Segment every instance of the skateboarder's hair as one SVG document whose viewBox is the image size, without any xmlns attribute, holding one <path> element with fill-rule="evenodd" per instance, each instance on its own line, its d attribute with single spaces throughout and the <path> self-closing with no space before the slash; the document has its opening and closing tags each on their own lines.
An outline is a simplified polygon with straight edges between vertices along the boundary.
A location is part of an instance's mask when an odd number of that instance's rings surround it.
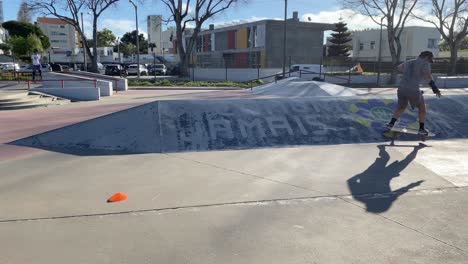
<svg viewBox="0 0 468 264">
<path fill-rule="evenodd" d="M 422 58 L 427 58 L 425 57 L 429 58 L 430 62 L 433 63 L 433 58 L 434 56 L 432 52 L 430 51 L 424 51 L 420 53 L 419 57 Z"/>
</svg>

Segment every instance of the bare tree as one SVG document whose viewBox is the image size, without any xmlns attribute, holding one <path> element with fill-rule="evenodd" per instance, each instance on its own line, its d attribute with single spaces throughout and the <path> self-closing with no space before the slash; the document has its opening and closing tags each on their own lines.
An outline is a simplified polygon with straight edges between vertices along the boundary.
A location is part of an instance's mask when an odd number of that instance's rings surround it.
<svg viewBox="0 0 468 264">
<path fill-rule="evenodd" d="M 26 2 L 26 0 L 22 0 L 17 16 L 17 20 L 22 22 L 31 23 L 31 11 Z"/>
<path fill-rule="evenodd" d="M 231 7 L 235 3 L 239 0 L 188 0 L 184 1 L 180 0 L 160 0 L 169 8 L 171 15 L 170 20 L 174 21 L 176 25 L 176 41 L 181 63 L 181 73 L 184 77 L 188 75 L 188 68 L 193 49 L 199 35 L 202 26 L 207 20 Z M 193 25 L 192 34 L 187 38 L 186 45 L 184 45 L 185 40 L 184 37 L 188 25 Z"/>
<path fill-rule="evenodd" d="M 378 25 L 384 25 L 387 29 L 388 42 L 393 64 L 395 69 L 392 73 L 390 81 L 391 83 L 395 83 L 397 73 L 396 66 L 400 63 L 400 59 L 402 48 L 401 37 L 407 21 L 410 15 L 417 4 L 418 0 L 342 0 L 344 5 L 369 17 Z"/>
<path fill-rule="evenodd" d="M 448 45 L 450 52 L 450 66 L 448 75 L 456 75 L 456 66 L 458 54 L 458 50 L 463 40 L 468 34 L 468 0 L 454 0 L 450 1 L 444 0 L 426 0 L 427 4 L 431 5 L 432 13 L 435 16 L 436 20 L 431 20 L 430 18 L 419 16 L 414 14 L 415 17 L 425 22 L 433 24 L 439 31 L 442 37 Z"/>
<path fill-rule="evenodd" d="M 92 65 L 92 71 L 96 72 L 98 71 L 97 60 L 98 55 L 97 46 L 97 42 L 98 20 L 104 11 L 119 1 L 120 0 L 32 0 L 28 7 L 41 12 L 45 15 L 52 15 L 68 23 L 73 26 L 81 37 L 83 41 L 82 45 L 84 45 L 86 52 L 91 59 Z M 91 52 L 90 48 L 87 44 L 86 37 L 81 24 L 81 13 L 86 13 L 90 11 L 92 15 L 93 48 L 93 52 Z"/>
</svg>

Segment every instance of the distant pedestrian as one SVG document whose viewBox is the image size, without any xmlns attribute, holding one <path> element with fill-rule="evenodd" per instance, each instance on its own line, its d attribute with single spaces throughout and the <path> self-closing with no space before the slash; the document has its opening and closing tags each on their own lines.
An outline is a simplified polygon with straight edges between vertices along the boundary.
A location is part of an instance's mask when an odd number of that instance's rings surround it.
<svg viewBox="0 0 468 264">
<path fill-rule="evenodd" d="M 409 103 L 413 109 L 418 107 L 420 125 L 418 133 L 426 137 L 430 132 L 425 128 L 426 108 L 423 96 L 423 92 L 421 91 L 419 86 L 421 81 L 423 80 L 427 81 L 433 92 L 439 97 L 441 97 L 441 93 L 433 80 L 431 70 L 431 65 L 433 62 L 433 54 L 429 51 L 422 51 L 418 58 L 409 60 L 399 65 L 398 70 L 403 73 L 403 76 L 397 91 L 398 101 L 398 105 L 391 120 L 387 125 L 388 130 L 392 128 L 401 115 L 405 110 Z"/>
<path fill-rule="evenodd" d="M 40 76 L 42 77 L 41 66 L 41 61 L 40 63 L 41 57 L 38 53 L 38 50 L 36 49 L 34 49 L 33 54 L 31 57 L 32 61 L 32 77 L 33 81 L 35 80 L 36 76 L 36 71 L 38 71 Z"/>
</svg>

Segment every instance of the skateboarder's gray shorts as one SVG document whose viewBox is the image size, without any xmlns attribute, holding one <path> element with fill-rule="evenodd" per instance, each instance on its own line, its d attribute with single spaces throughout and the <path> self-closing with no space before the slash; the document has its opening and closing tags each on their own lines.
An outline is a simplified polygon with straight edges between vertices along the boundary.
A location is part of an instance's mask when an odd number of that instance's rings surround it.
<svg viewBox="0 0 468 264">
<path fill-rule="evenodd" d="M 408 102 L 412 108 L 419 108 L 421 100 L 422 94 L 423 96 L 423 91 L 417 94 L 411 95 L 406 94 L 398 90 L 397 97 L 398 95 L 398 106 L 402 108 L 406 108 L 408 106 Z"/>
</svg>

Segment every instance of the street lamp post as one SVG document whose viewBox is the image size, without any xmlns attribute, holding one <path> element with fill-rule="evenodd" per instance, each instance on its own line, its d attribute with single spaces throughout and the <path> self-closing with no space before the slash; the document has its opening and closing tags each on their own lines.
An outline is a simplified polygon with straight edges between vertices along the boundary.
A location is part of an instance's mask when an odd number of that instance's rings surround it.
<svg viewBox="0 0 468 264">
<path fill-rule="evenodd" d="M 120 37 L 118 37 L 117 40 L 118 55 L 118 59 L 120 65 L 121 62 L 120 47 Z"/>
<path fill-rule="evenodd" d="M 287 0 L 285 0 L 284 15 L 284 24 L 283 41 L 283 78 L 285 77 L 286 69 L 286 40 L 287 22 Z"/>
<path fill-rule="evenodd" d="M 380 30 L 379 47 L 378 64 L 377 84 L 377 87 L 380 87 L 380 78 L 381 72 L 382 48 L 382 39 L 383 25 L 383 21 L 386 17 L 387 16 L 383 16 L 381 19 L 381 23 L 380 26 L 381 26 Z"/>
<path fill-rule="evenodd" d="M 83 12 L 81 12 L 81 16 L 82 32 L 83 35 L 82 38 L 83 58 L 83 70 L 86 71 L 87 71 L 86 53 L 86 40 L 84 36 L 85 33 L 83 16 Z"/>
<path fill-rule="evenodd" d="M 139 37 L 138 20 L 138 10 L 137 5 L 132 1 L 134 0 L 129 0 L 129 2 L 133 5 L 135 9 L 136 25 L 136 46 L 137 64 L 137 72 L 138 80 L 140 77 L 140 65 L 139 48 Z"/>
</svg>

